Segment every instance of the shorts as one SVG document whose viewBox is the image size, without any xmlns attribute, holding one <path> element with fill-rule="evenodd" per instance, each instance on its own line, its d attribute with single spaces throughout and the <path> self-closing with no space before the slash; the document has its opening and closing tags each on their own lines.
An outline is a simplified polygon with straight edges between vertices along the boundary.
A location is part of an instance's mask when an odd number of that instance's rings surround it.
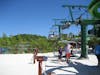
<svg viewBox="0 0 100 75">
<path fill-rule="evenodd" d="M 71 55 L 71 53 L 66 53 L 66 58 L 68 58 L 69 59 Z"/>
</svg>

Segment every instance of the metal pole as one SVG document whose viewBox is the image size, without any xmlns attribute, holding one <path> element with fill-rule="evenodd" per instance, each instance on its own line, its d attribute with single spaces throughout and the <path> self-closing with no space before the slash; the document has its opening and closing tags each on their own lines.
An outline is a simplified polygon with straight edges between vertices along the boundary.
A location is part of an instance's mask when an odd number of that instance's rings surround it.
<svg viewBox="0 0 100 75">
<path fill-rule="evenodd" d="M 44 61 L 43 56 L 37 56 L 37 60 L 39 64 L 38 65 L 38 75 L 42 75 L 42 61 Z"/>
<path fill-rule="evenodd" d="M 59 39 L 60 41 L 62 36 L 61 33 L 61 25 L 58 26 L 59 32 Z"/>
<path fill-rule="evenodd" d="M 88 51 L 86 47 L 86 25 L 83 23 L 81 23 L 81 54 L 80 58 L 88 58 Z"/>
<path fill-rule="evenodd" d="M 39 71 L 38 69 L 38 75 L 42 75 L 42 66 L 41 68 L 42 61 L 39 61 L 39 66 L 38 67 Z"/>
</svg>

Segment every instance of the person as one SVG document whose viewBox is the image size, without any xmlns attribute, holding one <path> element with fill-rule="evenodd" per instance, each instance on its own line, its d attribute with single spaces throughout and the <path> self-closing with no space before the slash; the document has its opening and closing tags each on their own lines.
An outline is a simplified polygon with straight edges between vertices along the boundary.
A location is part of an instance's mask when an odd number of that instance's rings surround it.
<svg viewBox="0 0 100 75">
<path fill-rule="evenodd" d="M 38 48 L 36 48 L 34 49 L 33 58 L 34 58 L 33 63 L 35 63 L 35 60 L 38 52 Z"/>
<path fill-rule="evenodd" d="M 71 56 L 74 56 L 73 46 L 71 45 L 70 49 L 71 47 Z"/>
<path fill-rule="evenodd" d="M 69 61 L 71 54 L 71 45 L 69 44 L 68 43 L 65 47 L 65 51 L 66 61 L 68 64 L 70 60 Z"/>
<path fill-rule="evenodd" d="M 59 55 L 58 56 L 59 61 L 61 61 L 62 55 L 62 47 L 59 47 L 58 50 Z"/>
<path fill-rule="evenodd" d="M 97 57 L 98 62 L 98 66 L 100 66 L 100 40 L 97 45 L 96 43 L 95 49 L 94 47 L 96 57 Z"/>
</svg>

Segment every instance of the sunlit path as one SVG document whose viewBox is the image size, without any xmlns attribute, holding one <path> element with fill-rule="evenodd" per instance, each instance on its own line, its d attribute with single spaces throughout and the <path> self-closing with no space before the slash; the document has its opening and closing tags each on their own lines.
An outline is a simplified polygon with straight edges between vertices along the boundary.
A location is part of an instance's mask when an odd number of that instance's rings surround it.
<svg viewBox="0 0 100 75">
<path fill-rule="evenodd" d="M 92 54 L 90 56 L 89 54 L 89 59 L 81 60 L 76 59 L 78 58 L 79 54 L 78 53 L 77 57 L 71 57 L 71 61 L 68 65 L 63 57 L 62 62 L 60 62 L 58 61 L 58 57 L 56 57 L 52 54 L 54 53 L 46 53 L 40 54 L 40 53 L 37 55 L 46 56 L 48 58 L 46 62 L 45 60 L 42 65 L 42 73 L 49 72 L 54 72 L 58 75 L 90 75 L 92 72 L 94 75 L 98 75 L 100 74 L 99 70 L 100 72 L 100 67 L 97 67 L 97 61 L 96 56 Z M 34 65 L 33 63 L 33 59 L 32 56 L 34 55 L 30 54 L 1 54 L 0 57 L 0 75 L 38 75 L 38 63 L 37 61 Z"/>
</svg>

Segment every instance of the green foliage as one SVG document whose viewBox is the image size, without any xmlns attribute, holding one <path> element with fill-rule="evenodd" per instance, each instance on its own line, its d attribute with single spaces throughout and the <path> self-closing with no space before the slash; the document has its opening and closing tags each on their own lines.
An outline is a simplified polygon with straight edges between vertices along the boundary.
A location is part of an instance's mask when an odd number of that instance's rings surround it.
<svg viewBox="0 0 100 75">
<path fill-rule="evenodd" d="M 91 48 L 91 45 L 93 47 L 98 43 L 100 42 L 100 39 L 96 37 L 91 37 L 89 41 L 88 40 L 88 44 Z"/>
<path fill-rule="evenodd" d="M 0 48 L 5 48 L 3 47 L 8 48 L 9 51 L 6 52 L 11 53 L 33 53 L 34 48 L 37 48 L 35 47 L 39 48 L 40 53 L 41 52 L 45 52 L 52 51 L 53 47 L 53 45 L 52 47 L 53 43 L 48 41 L 48 39 L 44 36 L 37 35 L 27 34 L 20 34 L 13 36 L 9 36 L 9 37 L 5 35 L 7 34 L 3 34 L 3 37 L 0 38 Z"/>
</svg>

